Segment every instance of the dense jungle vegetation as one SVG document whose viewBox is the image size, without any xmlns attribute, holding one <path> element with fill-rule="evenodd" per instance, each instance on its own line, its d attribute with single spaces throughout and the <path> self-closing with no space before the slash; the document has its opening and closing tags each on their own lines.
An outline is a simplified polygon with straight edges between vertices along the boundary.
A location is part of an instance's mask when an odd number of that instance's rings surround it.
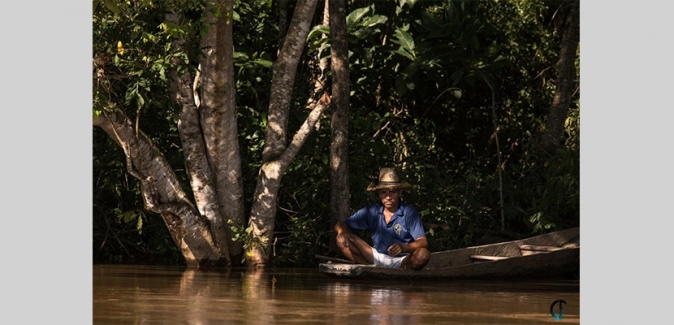
<svg viewBox="0 0 674 325">
<path fill-rule="evenodd" d="M 351 212 L 378 199 L 365 188 L 376 177 L 380 167 L 395 165 L 414 188 L 404 193 L 404 200 L 418 207 L 425 224 L 431 252 L 517 238 L 579 226 L 579 158 L 580 134 L 579 43 L 571 55 L 574 76 L 568 81 L 572 86 L 561 122 L 562 136 L 546 142 L 555 97 L 561 82 L 559 65 L 563 38 L 578 2 L 533 0 L 487 1 L 346 1 L 349 77 L 348 177 Z M 165 157 L 186 190 L 190 188 L 177 122 L 180 109 L 169 94 L 167 77 L 173 54 L 166 16 L 174 7 L 182 7 L 193 31 L 183 56 L 196 70 L 204 8 L 203 1 L 94 0 L 93 25 L 93 115 L 106 111 L 106 103 L 113 102 L 143 130 Z M 100 128 L 93 127 L 93 263 L 183 264 L 183 257 L 161 216 L 144 208 L 140 182 L 129 174 L 124 150 Z M 296 1 L 251 0 L 234 2 L 233 29 L 236 108 L 245 208 L 250 209 L 262 159 L 274 61 Z M 320 120 L 284 174 L 278 194 L 270 265 L 277 267 L 316 267 L 316 254 L 329 255 L 330 222 L 330 108 L 321 115 Z M 295 78 L 288 129 L 297 130 L 309 112 L 304 108 L 311 91 L 317 57 L 330 56 L 329 29 L 322 25 L 324 1 L 319 1 Z M 245 229 L 235 229 L 236 240 L 247 240 Z"/>
</svg>

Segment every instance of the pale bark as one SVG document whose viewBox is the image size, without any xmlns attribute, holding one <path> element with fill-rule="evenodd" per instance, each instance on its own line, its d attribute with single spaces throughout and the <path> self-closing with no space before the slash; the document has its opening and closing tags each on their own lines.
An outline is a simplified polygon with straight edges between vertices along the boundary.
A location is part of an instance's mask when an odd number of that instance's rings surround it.
<svg viewBox="0 0 674 325">
<path fill-rule="evenodd" d="M 207 160 L 206 150 L 202 135 L 198 112 L 193 91 L 191 87 L 192 79 L 188 70 L 184 69 L 182 74 L 178 75 L 177 68 L 185 63 L 177 57 L 172 57 L 172 63 L 176 68 L 170 72 L 170 87 L 169 91 L 174 101 L 182 107 L 178 122 L 178 128 L 183 148 L 186 165 L 186 170 L 199 213 L 208 220 L 214 243 L 222 256 L 231 265 L 227 236 L 222 225 L 223 218 L 219 207 L 213 180 L 213 175 Z M 177 14 L 172 13 L 167 16 L 168 20 L 177 23 L 179 18 Z M 174 47 L 179 49 L 186 41 L 181 38 L 174 43 Z"/>
<path fill-rule="evenodd" d="M 276 200 L 282 176 L 291 161 L 295 156 L 311 131 L 323 110 L 327 107 L 330 99 L 326 96 L 316 105 L 294 137 L 290 144 L 286 146 L 287 127 L 290 107 L 290 102 L 296 71 L 311 25 L 316 6 L 317 0 L 298 1 L 282 48 L 276 61 L 273 65 L 270 100 L 262 165 L 260 169 L 249 220 L 252 231 L 251 235 L 257 242 L 250 245 L 246 250 L 246 261 L 249 266 L 265 266 L 268 260 L 274 228 L 274 221 L 277 207 Z"/>
<path fill-rule="evenodd" d="M 215 176 L 215 188 L 222 217 L 212 221 L 212 227 L 219 233 L 224 231 L 223 235 L 228 239 L 229 253 L 234 257 L 238 257 L 242 252 L 242 243 L 230 241 L 233 236 L 230 226 L 226 222 L 231 221 L 234 226 L 241 227 L 244 223 L 243 185 L 241 164 L 238 140 L 238 129 L 236 115 L 235 93 L 233 59 L 233 43 L 232 36 L 233 22 L 232 15 L 234 2 L 225 0 L 218 0 L 207 4 L 206 13 L 206 23 L 208 27 L 208 31 L 202 43 L 204 57 L 201 62 L 202 71 L 201 90 L 201 128 L 206 146 L 210 168 Z M 221 14 L 218 18 L 212 13 L 218 10 Z M 240 260 L 236 258 L 234 262 Z"/>
<path fill-rule="evenodd" d="M 312 110 L 320 98 L 316 95 L 325 92 L 327 80 L 327 75 L 329 67 L 329 59 L 326 57 L 321 59 L 319 53 L 316 53 L 315 58 L 309 61 L 310 69 L 310 87 L 313 87 L 312 92 L 307 101 L 306 106 Z M 329 11 L 326 0 L 323 11 L 323 19 L 322 24 L 327 27 L 329 24 Z M 316 130 L 320 130 L 320 121 L 317 121 L 316 126 Z M 321 38 L 327 38 L 327 35 L 322 35 Z"/>
<path fill-rule="evenodd" d="M 287 141 L 287 128 L 290 103 L 297 67 L 306 42 L 306 38 L 310 29 L 317 2 L 317 0 L 305 0 L 297 2 L 293 16 L 283 46 L 277 59 L 273 65 L 273 73 L 271 87 L 270 102 L 268 112 L 268 120 L 263 151 L 263 163 L 274 159 L 280 155 L 285 149 Z"/>
<path fill-rule="evenodd" d="M 346 0 L 329 0 L 329 17 L 331 40 L 332 101 L 331 138 L 330 156 L 331 182 L 331 227 L 339 221 L 347 219 L 350 212 L 350 205 L 348 175 L 348 136 L 349 114 L 349 81 L 348 58 L 348 47 L 346 27 Z M 331 231 L 330 242 L 330 251 L 336 251 L 334 236 L 336 235 Z"/>
<path fill-rule="evenodd" d="M 260 169 L 250 217 L 249 224 L 252 228 L 252 235 L 260 242 L 247 249 L 246 260 L 248 265 L 262 267 L 268 262 L 274 228 L 274 223 L 277 207 L 276 200 L 282 177 L 284 173 L 314 128 L 320 116 L 331 102 L 328 95 L 324 93 L 312 110 L 283 153 L 275 160 L 264 162 Z"/>
<path fill-rule="evenodd" d="M 141 182 L 141 189 L 146 209 L 161 215 L 167 226 L 175 243 L 180 249 L 188 265 L 221 265 L 227 263 L 227 259 L 222 256 L 219 248 L 215 245 L 206 221 L 187 198 L 181 187 L 175 174 L 164 157 L 143 132 L 135 130 L 133 123 L 125 114 L 118 110 L 104 112 L 101 116 L 94 118 L 93 125 L 101 128 L 122 147 L 127 158 L 127 171 Z"/>
<path fill-rule="evenodd" d="M 576 53 L 579 42 L 579 4 L 576 0 L 572 5 L 568 14 L 562 38 L 559 59 L 557 63 L 557 74 L 555 94 L 554 94 L 550 112 L 546 121 L 546 128 L 542 138 L 544 148 L 550 150 L 555 148 L 561 141 L 564 130 L 564 125 L 572 99 L 575 86 L 576 72 L 575 65 Z"/>
</svg>

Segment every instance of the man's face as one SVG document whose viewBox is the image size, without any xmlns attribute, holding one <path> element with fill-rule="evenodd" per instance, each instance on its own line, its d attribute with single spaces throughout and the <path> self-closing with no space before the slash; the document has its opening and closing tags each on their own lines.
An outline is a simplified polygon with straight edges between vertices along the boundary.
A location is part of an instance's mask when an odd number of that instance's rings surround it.
<svg viewBox="0 0 674 325">
<path fill-rule="evenodd" d="M 387 208 L 394 208 L 398 206 L 399 200 L 403 190 L 399 189 L 392 190 L 390 189 L 379 189 L 378 192 L 379 197 L 383 205 Z"/>
</svg>

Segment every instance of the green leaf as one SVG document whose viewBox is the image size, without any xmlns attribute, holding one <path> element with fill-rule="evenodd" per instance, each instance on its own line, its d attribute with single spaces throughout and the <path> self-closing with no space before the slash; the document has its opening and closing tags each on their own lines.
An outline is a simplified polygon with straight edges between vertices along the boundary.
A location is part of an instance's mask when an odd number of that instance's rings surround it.
<svg viewBox="0 0 674 325">
<path fill-rule="evenodd" d="M 399 28 L 395 32 L 394 39 L 393 37 L 392 42 L 399 44 L 404 51 L 395 52 L 401 54 L 406 52 L 410 55 L 406 57 L 412 57 L 412 61 L 416 57 L 415 50 L 415 44 L 413 39 L 410 34 L 403 30 Z"/>
<path fill-rule="evenodd" d="M 462 91 L 459 89 L 454 89 L 450 90 L 450 93 L 454 96 L 459 99 L 462 97 Z"/>
<path fill-rule="evenodd" d="M 414 7 L 414 6 L 417 1 L 418 0 L 399 0 L 399 6 L 402 7 L 406 4 L 410 7 L 410 9 Z"/>
<path fill-rule="evenodd" d="M 358 39 L 364 39 L 371 35 L 373 31 L 367 28 L 359 28 L 351 32 L 351 35 L 357 38 Z"/>
<path fill-rule="evenodd" d="M 370 8 L 368 7 L 363 7 L 365 8 L 360 8 L 356 9 L 350 13 L 349 14 L 346 18 L 347 31 L 348 30 L 349 30 L 367 13 L 369 12 Z"/>
<path fill-rule="evenodd" d="M 115 14 L 119 15 L 120 13 L 120 12 L 119 8 L 116 3 L 111 0 L 105 0 L 104 3 L 105 5 L 108 9 L 109 10 Z"/>
<path fill-rule="evenodd" d="M 125 104 L 127 104 L 128 105 L 134 97 L 136 97 L 137 92 L 137 88 L 134 86 L 132 86 L 128 88 L 125 98 Z"/>
<path fill-rule="evenodd" d="M 330 30 L 328 26 L 322 25 L 316 25 L 309 33 L 307 37 L 307 40 L 318 39 L 322 38 L 323 35 L 329 36 L 330 32 Z"/>
<path fill-rule="evenodd" d="M 380 15 L 374 15 L 364 19 L 361 25 L 365 27 L 372 27 L 379 24 L 384 24 L 388 19 L 387 17 Z"/>
<path fill-rule="evenodd" d="M 140 233 L 142 233 L 143 220 L 140 216 L 137 221 L 136 228 L 136 230 Z"/>
<path fill-rule="evenodd" d="M 413 61 L 415 60 L 414 56 L 407 51 L 401 48 L 393 51 L 392 52 L 403 56 Z"/>
<path fill-rule="evenodd" d="M 136 219 L 136 215 L 134 211 L 127 211 L 122 214 L 118 216 L 119 219 L 124 221 L 124 223 L 128 223 L 127 224 Z"/>
<path fill-rule="evenodd" d="M 233 54 L 233 58 L 235 61 L 242 60 L 248 60 L 248 55 L 246 53 L 242 52 L 234 52 Z"/>
<path fill-rule="evenodd" d="M 492 44 L 489 48 L 489 54 L 492 55 L 493 55 L 499 52 L 500 51 L 502 46 L 498 44 Z M 497 59 L 495 61 L 499 59 L 497 57 Z M 498 57 L 501 58 L 501 56 Z"/>
<path fill-rule="evenodd" d="M 165 70 L 165 69 L 163 66 L 159 68 L 159 70 L 160 80 L 165 81 L 166 81 Z"/>
<path fill-rule="evenodd" d="M 137 93 L 136 92 L 136 96 L 138 108 L 140 108 L 144 105 L 145 101 L 141 94 Z"/>
<path fill-rule="evenodd" d="M 267 60 L 259 59 L 252 62 L 259 65 L 260 65 L 264 67 L 272 67 L 273 63 L 273 62 Z"/>
</svg>

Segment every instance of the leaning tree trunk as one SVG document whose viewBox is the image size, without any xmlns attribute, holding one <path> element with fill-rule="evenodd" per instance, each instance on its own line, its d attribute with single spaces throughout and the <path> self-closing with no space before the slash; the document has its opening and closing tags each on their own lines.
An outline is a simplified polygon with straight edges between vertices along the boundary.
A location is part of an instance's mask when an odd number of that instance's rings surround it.
<svg viewBox="0 0 674 325">
<path fill-rule="evenodd" d="M 346 24 L 346 0 L 329 0 L 329 16 L 331 40 L 332 101 L 331 138 L 330 158 L 331 178 L 331 227 L 339 221 L 348 218 L 350 211 L 349 186 L 348 179 L 348 156 L 349 92 L 348 48 Z M 335 233 L 330 231 L 330 251 L 337 251 L 335 244 Z"/>
<path fill-rule="evenodd" d="M 174 172 L 162 154 L 142 131 L 136 129 L 133 122 L 120 110 L 116 109 L 103 112 L 103 114 L 93 119 L 93 125 L 101 128 L 123 149 L 127 159 L 127 171 L 140 181 L 145 208 L 162 216 L 175 243 L 180 249 L 186 263 L 191 266 L 201 266 L 224 265 L 228 264 L 228 258 L 215 243 L 207 221 L 188 199 L 182 189 Z"/>
<path fill-rule="evenodd" d="M 260 168 L 249 221 L 251 232 L 249 236 L 249 241 L 246 245 L 246 261 L 249 266 L 265 266 L 268 260 L 274 228 L 274 223 L 277 207 L 277 196 L 283 174 L 309 135 L 320 115 L 329 103 L 329 96 L 322 94 L 317 94 L 321 99 L 313 107 L 309 107 L 312 111 L 288 145 L 287 142 L 287 133 L 290 103 L 297 67 L 305 45 L 306 38 L 310 30 L 313 16 L 316 8 L 317 0 L 298 1 L 287 34 L 277 60 L 273 65 L 273 71 L 270 100 L 262 164 Z"/>
<path fill-rule="evenodd" d="M 571 102 L 575 86 L 576 72 L 575 65 L 576 53 L 579 41 L 579 2 L 575 1 L 569 11 L 567 17 L 564 31 L 561 42 L 560 55 L 557 64 L 557 71 L 556 88 L 550 112 L 547 118 L 545 131 L 542 137 L 543 147 L 548 150 L 553 149 L 560 143 L 564 130 L 564 125 Z"/>
</svg>

